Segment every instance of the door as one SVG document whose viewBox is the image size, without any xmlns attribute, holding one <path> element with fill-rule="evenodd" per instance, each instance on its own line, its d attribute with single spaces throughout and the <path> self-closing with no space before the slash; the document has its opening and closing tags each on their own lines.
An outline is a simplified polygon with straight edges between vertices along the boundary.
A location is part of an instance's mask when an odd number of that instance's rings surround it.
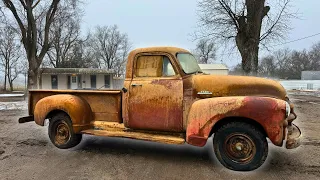
<svg viewBox="0 0 320 180">
<path fill-rule="evenodd" d="M 58 76 L 56 75 L 51 75 L 51 81 L 52 89 L 58 89 Z"/>
<path fill-rule="evenodd" d="M 96 89 L 96 75 L 92 75 L 90 76 L 91 88 Z"/>
<path fill-rule="evenodd" d="M 181 77 L 175 72 L 168 56 L 164 55 L 142 55 L 135 59 L 134 71 L 134 75 L 129 88 L 129 111 L 128 127 L 135 129 L 166 131 L 170 131 L 179 132 L 183 131 L 183 108 L 182 104 L 183 100 L 183 85 Z"/>
<path fill-rule="evenodd" d="M 111 80 L 110 82 L 111 76 L 109 75 L 104 75 L 104 83 L 105 81 L 104 85 L 105 83 L 105 88 L 110 88 L 111 86 L 111 82 L 110 84 Z"/>
<path fill-rule="evenodd" d="M 78 80 L 78 77 L 76 75 L 72 75 L 71 77 L 70 75 L 71 81 L 71 89 L 77 89 L 78 87 L 78 82 L 77 84 Z"/>
</svg>

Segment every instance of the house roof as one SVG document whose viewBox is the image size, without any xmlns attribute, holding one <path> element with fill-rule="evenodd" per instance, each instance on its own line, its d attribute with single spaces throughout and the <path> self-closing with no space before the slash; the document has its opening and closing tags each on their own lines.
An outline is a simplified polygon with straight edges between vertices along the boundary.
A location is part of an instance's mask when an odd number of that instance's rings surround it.
<svg viewBox="0 0 320 180">
<path fill-rule="evenodd" d="M 204 70 L 228 70 L 228 67 L 226 65 L 222 64 L 199 64 L 200 68 Z"/>
<path fill-rule="evenodd" d="M 41 74 L 115 74 L 114 70 L 101 69 L 93 68 L 41 68 L 40 70 Z"/>
</svg>

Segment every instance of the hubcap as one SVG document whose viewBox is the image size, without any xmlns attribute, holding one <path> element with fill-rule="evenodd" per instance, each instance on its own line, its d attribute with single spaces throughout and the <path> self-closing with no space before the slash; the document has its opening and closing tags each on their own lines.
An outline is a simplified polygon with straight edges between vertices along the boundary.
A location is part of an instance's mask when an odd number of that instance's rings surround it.
<svg viewBox="0 0 320 180">
<path fill-rule="evenodd" d="M 70 133 L 68 125 L 64 122 L 60 122 L 57 126 L 56 130 L 55 139 L 55 143 L 59 145 L 65 144 L 70 138 Z"/>
<path fill-rule="evenodd" d="M 251 161 L 253 158 L 256 152 L 256 148 L 252 139 L 248 136 L 244 134 L 236 133 L 235 133 L 228 136 L 227 137 L 224 143 L 224 147 L 227 157 L 231 159 L 233 161 L 239 163 L 245 164 Z"/>
</svg>

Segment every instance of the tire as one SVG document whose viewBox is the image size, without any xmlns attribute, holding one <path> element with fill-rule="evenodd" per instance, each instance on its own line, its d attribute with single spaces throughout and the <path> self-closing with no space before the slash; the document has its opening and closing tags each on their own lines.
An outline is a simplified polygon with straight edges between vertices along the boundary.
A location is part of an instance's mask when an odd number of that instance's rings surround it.
<svg viewBox="0 0 320 180">
<path fill-rule="evenodd" d="M 77 145 L 81 142 L 82 138 L 82 134 L 74 134 L 72 126 L 72 122 L 69 116 L 65 113 L 58 113 L 52 117 L 49 124 L 48 130 L 48 134 L 51 141 L 55 146 L 61 149 L 66 149 L 71 148 Z"/>
<path fill-rule="evenodd" d="M 265 136 L 259 129 L 252 125 L 247 123 L 241 122 L 232 122 L 222 126 L 220 129 L 218 129 L 214 136 L 214 140 L 213 141 L 215 154 L 220 163 L 227 168 L 232 170 L 239 171 L 250 171 L 259 168 L 263 164 L 267 157 L 268 153 L 268 144 Z"/>
</svg>

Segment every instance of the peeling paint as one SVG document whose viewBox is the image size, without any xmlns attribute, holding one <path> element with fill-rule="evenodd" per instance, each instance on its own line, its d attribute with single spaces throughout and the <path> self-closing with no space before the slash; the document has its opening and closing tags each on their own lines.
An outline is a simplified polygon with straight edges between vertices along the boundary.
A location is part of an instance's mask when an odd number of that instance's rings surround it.
<svg viewBox="0 0 320 180">
<path fill-rule="evenodd" d="M 193 137 L 203 137 L 204 140 L 203 145 L 205 144 L 207 138 L 209 137 L 211 130 L 217 122 L 227 117 L 239 117 L 248 118 L 257 122 L 262 125 L 268 136 L 272 142 L 276 145 L 282 145 L 283 137 L 283 122 L 285 119 L 285 101 L 277 99 L 267 97 L 263 97 L 245 96 L 247 97 L 239 96 L 232 97 L 225 97 L 213 98 L 205 99 L 197 101 L 192 105 L 188 119 L 187 134 L 187 143 L 194 144 L 191 139 L 196 139 Z M 196 144 L 200 144 L 197 141 Z"/>
</svg>

